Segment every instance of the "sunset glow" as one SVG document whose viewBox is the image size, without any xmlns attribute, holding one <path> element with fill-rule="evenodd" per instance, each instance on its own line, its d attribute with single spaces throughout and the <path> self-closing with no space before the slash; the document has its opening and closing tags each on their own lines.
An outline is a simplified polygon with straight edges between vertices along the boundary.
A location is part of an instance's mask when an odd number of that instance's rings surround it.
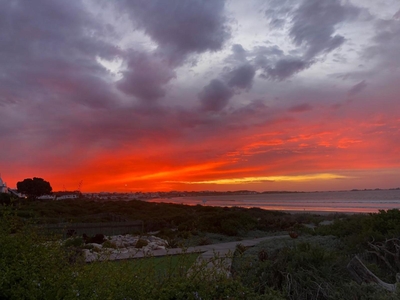
<svg viewBox="0 0 400 300">
<path fill-rule="evenodd" d="M 396 0 L 362 0 L 206 1 L 181 0 L 153 1 L 40 0 L 36 1 L 3 1 L 0 5 L 0 131 L 0 175 L 11 188 L 24 178 L 41 177 L 50 182 L 54 190 L 76 190 L 80 185 L 83 192 L 115 191 L 224 190 L 246 189 L 260 191 L 276 190 L 303 191 L 400 187 L 400 2 Z"/>
<path fill-rule="evenodd" d="M 229 179 L 223 179 L 200 181 L 184 181 L 179 183 L 190 184 L 217 184 L 219 185 L 234 184 L 262 183 L 266 181 L 275 182 L 287 181 L 292 182 L 300 181 L 319 180 L 340 179 L 344 179 L 349 177 L 339 175 L 329 174 L 316 174 L 314 175 L 309 175 L 287 176 L 278 176 L 256 177 L 235 178 Z"/>
</svg>

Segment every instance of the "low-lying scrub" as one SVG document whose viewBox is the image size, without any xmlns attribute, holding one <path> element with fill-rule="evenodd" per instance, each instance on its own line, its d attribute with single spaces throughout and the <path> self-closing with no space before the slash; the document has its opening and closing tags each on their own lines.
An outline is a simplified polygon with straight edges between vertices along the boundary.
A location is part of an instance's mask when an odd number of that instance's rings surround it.
<svg viewBox="0 0 400 300">
<path fill-rule="evenodd" d="M 185 263 L 186 258 L 181 258 L 173 264 L 171 260 L 177 258 L 164 258 L 164 268 L 145 259 L 141 263 L 123 262 L 117 263 L 106 261 L 87 265 L 79 255 L 71 260 L 70 251 L 76 250 L 75 246 L 76 240 L 68 247 L 54 238 L 47 237 L 38 233 L 37 228 L 25 223 L 21 225 L 19 219 L 11 215 L 3 214 L 0 219 L 0 299 L 137 299 L 241 299 L 273 299 L 258 295 L 238 281 L 220 274 L 214 269 L 209 269 L 203 264 L 188 272 L 194 258 L 190 258 L 189 264 Z"/>
<path fill-rule="evenodd" d="M 346 268 L 348 262 L 357 254 L 368 268 L 386 282 L 393 284 L 400 269 L 399 257 L 400 237 L 400 212 L 396 210 L 382 211 L 376 214 L 319 216 L 308 214 L 288 214 L 257 209 L 206 207 L 151 203 L 136 201 L 129 203 L 80 203 L 67 201 L 63 203 L 50 203 L 48 207 L 42 206 L 42 202 L 24 204 L 20 207 L 16 206 L 0 207 L 0 299 L 194 299 L 376 299 L 380 300 L 398 299 L 399 293 L 390 293 L 370 284 L 357 285 Z M 100 220 L 89 217 L 104 213 L 108 208 L 110 213 L 118 214 L 127 219 L 139 219 L 144 221 L 144 231 L 155 230 L 154 234 L 166 240 L 169 247 L 185 247 L 232 241 L 239 241 L 247 236 L 255 237 L 277 234 L 282 231 L 291 233 L 292 239 L 275 239 L 269 242 L 263 242 L 252 248 L 238 247 L 232 266 L 233 277 L 222 276 L 217 270 L 199 266 L 193 269 L 184 264 L 172 264 L 161 270 L 148 264 L 113 264 L 109 262 L 86 265 L 81 251 L 95 251 L 96 243 L 84 244 L 88 242 L 102 241 L 105 248 L 120 248 L 122 241 L 106 239 L 102 236 L 81 238 L 75 236 L 60 243 L 57 237 L 48 237 L 39 233 L 39 227 L 29 225 L 38 216 L 45 220 L 55 212 L 74 221 L 83 220 Z M 334 223 L 322 222 L 326 218 Z M 73 209 L 67 206 L 77 204 Z"/>
<path fill-rule="evenodd" d="M 359 285 L 354 282 L 346 267 L 350 259 L 343 250 L 342 245 L 338 239 L 333 237 L 317 237 L 300 238 L 296 240 L 285 240 L 261 243 L 252 249 L 236 253 L 233 265 L 233 273 L 246 287 L 251 287 L 259 294 L 269 293 L 271 290 L 278 291 L 287 299 L 304 300 L 311 299 L 398 299 L 398 295 L 385 291 L 377 286 L 369 285 Z"/>
</svg>

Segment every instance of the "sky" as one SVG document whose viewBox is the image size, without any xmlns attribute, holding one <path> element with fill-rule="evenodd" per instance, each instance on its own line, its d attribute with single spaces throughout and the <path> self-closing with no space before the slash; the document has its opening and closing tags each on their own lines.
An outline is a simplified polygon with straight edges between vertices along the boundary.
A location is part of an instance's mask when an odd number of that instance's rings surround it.
<svg viewBox="0 0 400 300">
<path fill-rule="evenodd" d="M 395 188 L 400 186 L 400 4 L 397 0 L 125 0 L 116 1 L 96 0 L 15 0 L 0 2 L 0 171 L 2 179 L 11 187 L 26 178 L 40 177 L 50 182 L 54 190 L 111 191 L 122 192 L 186 190 L 243 190 L 269 191 L 278 190 L 301 191 L 377 188 Z"/>
</svg>

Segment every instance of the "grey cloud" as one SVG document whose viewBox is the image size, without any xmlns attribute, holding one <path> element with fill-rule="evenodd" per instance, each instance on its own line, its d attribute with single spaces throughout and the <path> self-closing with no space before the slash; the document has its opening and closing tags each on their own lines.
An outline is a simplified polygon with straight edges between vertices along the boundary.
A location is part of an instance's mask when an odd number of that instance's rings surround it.
<svg viewBox="0 0 400 300">
<path fill-rule="evenodd" d="M 173 78 L 175 77 L 175 73 L 171 67 L 164 61 L 160 57 L 150 54 L 136 52 L 132 52 L 129 56 L 128 63 L 128 70 L 123 72 L 124 76 L 117 84 L 118 88 L 127 94 L 133 95 L 143 101 L 153 101 L 166 95 L 164 86 Z"/>
<path fill-rule="evenodd" d="M 261 67 L 267 67 L 272 63 L 276 62 L 276 61 L 284 56 L 284 52 L 277 46 L 276 45 L 268 47 L 262 46 L 255 47 L 252 52 L 252 54 L 254 57 L 254 62 L 256 66 Z"/>
<path fill-rule="evenodd" d="M 23 101 L 48 101 L 49 103 L 55 99 L 62 99 L 66 102 L 71 101 L 94 107 L 111 105 L 115 100 L 112 91 L 106 87 L 104 79 L 108 76 L 108 72 L 96 61 L 97 55 L 108 60 L 120 54 L 117 48 L 98 39 L 95 36 L 102 36 L 107 29 L 100 23 L 91 18 L 80 1 L 71 2 L 42 0 L 32 1 L 16 0 L 18 1 L 1 1 L 0 7 L 0 66 L 0 92 L 5 103 L 13 103 Z"/>
<path fill-rule="evenodd" d="M 287 23 L 290 25 L 289 36 L 298 48 L 286 54 L 277 46 L 267 47 L 256 49 L 257 53 L 254 60 L 257 67 L 262 68 L 265 72 L 262 77 L 275 80 L 284 80 L 303 70 L 308 68 L 315 63 L 315 59 L 319 54 L 328 53 L 339 47 L 345 42 L 345 38 L 341 35 L 335 34 L 336 26 L 343 22 L 351 20 L 357 17 L 361 10 L 353 6 L 349 3 L 338 0 L 303 0 L 299 5 L 297 1 L 288 0 L 282 1 L 273 0 L 269 2 L 270 7 L 265 12 L 265 16 L 270 20 L 270 27 L 277 29 L 281 29 Z"/>
<path fill-rule="evenodd" d="M 304 104 L 297 105 L 292 107 L 288 109 L 289 112 L 293 112 L 296 113 L 308 111 L 312 110 L 313 107 L 310 104 L 306 103 L 302 103 Z"/>
<path fill-rule="evenodd" d="M 223 82 L 217 79 L 212 79 L 209 84 L 205 86 L 199 94 L 199 98 L 201 102 L 203 109 L 207 111 L 219 111 L 223 109 L 228 103 L 233 94 L 232 90 L 227 87 Z"/>
<path fill-rule="evenodd" d="M 372 40 L 373 44 L 365 50 L 364 57 L 368 59 L 375 58 L 380 62 L 380 69 L 387 68 L 392 68 L 395 66 L 400 66 L 400 41 L 398 37 L 400 36 L 400 21 L 396 19 L 390 19 L 388 20 L 378 20 L 375 27 L 376 32 Z"/>
<path fill-rule="evenodd" d="M 292 1 L 294 0 L 270 0 L 268 3 L 268 9 L 265 10 L 265 15 L 269 20 L 269 22 L 270 28 L 275 29 L 282 29 L 286 24 L 288 19 L 289 21 L 290 19 L 290 15 L 293 10 L 295 6 L 295 2 Z"/>
<path fill-rule="evenodd" d="M 250 54 L 249 52 L 245 50 L 241 44 L 233 44 L 231 48 L 231 54 L 227 56 L 224 60 L 227 63 L 231 65 L 236 66 L 239 64 L 247 63 L 247 58 Z M 230 68 L 228 67 L 227 67 L 228 69 Z"/>
<path fill-rule="evenodd" d="M 175 68 L 183 64 L 191 54 L 220 50 L 225 42 L 230 36 L 230 31 L 226 24 L 226 19 L 223 13 L 225 2 L 221 0 L 210 1 L 202 0 L 193 1 L 189 0 L 172 0 L 168 1 L 160 0 L 127 0 L 118 2 L 121 9 L 128 14 L 134 26 L 142 30 L 158 44 L 158 48 L 151 54 L 136 54 L 128 58 L 128 70 L 123 73 L 124 77 L 118 84 L 119 89 L 144 101 L 153 101 L 165 95 L 165 86 L 175 75 Z"/>
<path fill-rule="evenodd" d="M 317 54 L 330 52 L 343 44 L 345 40 L 343 36 L 338 35 L 334 35 L 336 26 L 342 22 L 353 19 L 358 16 L 360 10 L 348 3 L 343 3 L 339 0 L 305 0 L 293 14 L 292 25 L 289 33 L 294 42 L 298 46 L 306 46 L 305 58 L 309 60 L 314 58 Z"/>
<path fill-rule="evenodd" d="M 270 26 L 273 28 L 283 28 L 286 22 L 286 20 L 285 19 L 281 19 L 277 18 L 270 21 Z"/>
<path fill-rule="evenodd" d="M 268 67 L 264 68 L 267 74 L 262 74 L 262 77 L 269 78 L 275 80 L 281 81 L 286 79 L 299 72 L 309 67 L 310 63 L 299 58 L 291 57 L 283 57 L 285 58 L 279 59 L 273 67 Z"/>
<path fill-rule="evenodd" d="M 228 85 L 232 87 L 235 87 L 243 89 L 250 89 L 252 85 L 254 76 L 255 76 L 255 69 L 252 65 L 248 64 L 245 64 L 238 67 L 231 71 L 228 75 L 229 80 L 228 81 Z"/>
<path fill-rule="evenodd" d="M 132 22 L 138 27 L 143 29 L 159 46 L 159 50 L 163 52 L 174 62 L 179 62 L 185 59 L 188 54 L 220 50 L 223 44 L 230 36 L 230 31 L 226 24 L 226 19 L 223 14 L 225 2 L 222 0 L 212 0 L 214 1 L 200 0 L 195 1 L 187 0 L 171 0 L 167 1 L 161 0 L 129 0 L 120 2 L 130 15 Z"/>
<path fill-rule="evenodd" d="M 243 47 L 243 46 L 239 44 L 235 44 L 232 46 L 232 50 L 233 54 L 232 55 L 233 59 L 241 62 L 246 61 L 247 52 L 246 51 Z"/>
<path fill-rule="evenodd" d="M 254 48 L 252 52 L 251 52 L 254 57 L 254 63 L 257 68 L 261 68 L 265 73 L 261 74 L 262 79 L 263 78 L 282 81 L 307 68 L 312 64 L 308 61 L 299 56 L 285 55 L 284 53 L 278 46 L 274 45 L 274 46 L 267 47 L 263 46 Z"/>
<path fill-rule="evenodd" d="M 349 97 L 350 96 L 353 96 L 359 93 L 367 87 L 366 81 L 364 80 L 358 83 L 353 86 L 352 87 L 348 92 Z"/>
</svg>

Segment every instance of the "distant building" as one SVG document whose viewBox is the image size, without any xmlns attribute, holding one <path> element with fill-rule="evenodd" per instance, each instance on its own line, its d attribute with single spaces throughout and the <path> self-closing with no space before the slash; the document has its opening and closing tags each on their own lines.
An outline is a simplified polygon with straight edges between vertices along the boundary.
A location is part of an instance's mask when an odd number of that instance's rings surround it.
<svg viewBox="0 0 400 300">
<path fill-rule="evenodd" d="M 64 191 L 60 192 L 53 192 L 52 194 L 54 198 L 54 200 L 61 200 L 76 199 L 80 198 L 80 192 L 78 191 Z"/>
<path fill-rule="evenodd" d="M 9 187 L 8 192 L 11 194 L 19 198 L 25 198 L 26 200 L 27 196 L 21 193 L 17 193 L 19 192 L 15 189 L 10 189 Z"/>
<path fill-rule="evenodd" d="M 58 196 L 54 199 L 59 200 L 75 199 L 77 199 L 79 196 L 75 194 L 74 194 L 70 194 L 66 195 Z"/>
<path fill-rule="evenodd" d="M 6 183 L 4 182 L 3 181 L 0 175 L 0 193 L 8 193 L 8 189 Z"/>
<path fill-rule="evenodd" d="M 54 195 L 44 195 L 40 196 L 36 199 L 45 200 L 55 200 L 56 198 L 56 196 Z"/>
</svg>

